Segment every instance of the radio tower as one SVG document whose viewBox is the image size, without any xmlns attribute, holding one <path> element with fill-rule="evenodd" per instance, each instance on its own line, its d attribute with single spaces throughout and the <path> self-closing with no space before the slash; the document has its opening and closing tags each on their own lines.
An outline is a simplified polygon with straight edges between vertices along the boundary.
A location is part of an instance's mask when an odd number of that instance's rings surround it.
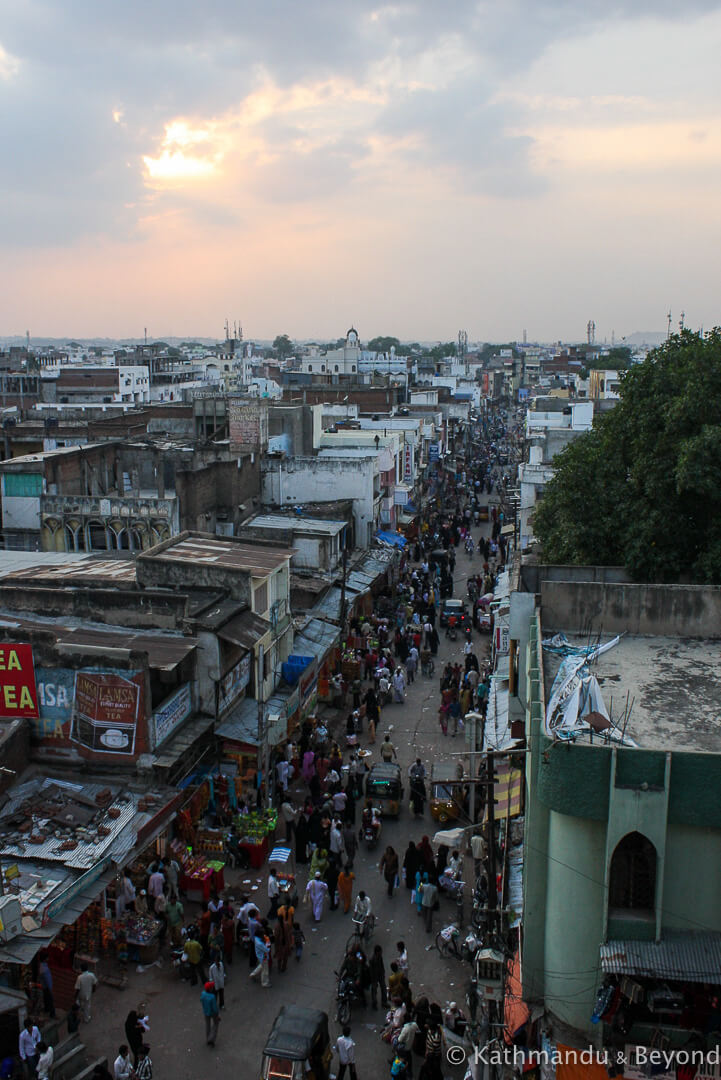
<svg viewBox="0 0 721 1080">
<path fill-rule="evenodd" d="M 594 320 L 589 320 L 587 324 L 587 343 L 591 345 L 595 344 L 595 339 L 596 325 Z"/>
<path fill-rule="evenodd" d="M 667 315 L 667 339 L 669 339 L 671 335 L 672 317 L 672 313 L 670 308 Z"/>
<path fill-rule="evenodd" d="M 679 330 L 682 334 L 684 329 L 685 312 L 683 309 L 680 315 L 679 326 Z"/>
</svg>

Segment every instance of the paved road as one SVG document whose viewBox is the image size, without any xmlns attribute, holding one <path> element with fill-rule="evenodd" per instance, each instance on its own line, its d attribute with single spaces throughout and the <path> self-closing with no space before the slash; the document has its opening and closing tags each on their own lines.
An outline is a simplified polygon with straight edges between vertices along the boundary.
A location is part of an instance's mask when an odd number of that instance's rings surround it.
<svg viewBox="0 0 721 1080">
<path fill-rule="evenodd" d="M 198 990 L 181 981 L 169 966 L 130 973 L 129 988 L 121 992 L 101 985 L 96 997 L 93 1022 L 81 1031 L 89 1048 L 113 1059 L 122 1040 L 125 1015 L 141 1000 L 147 1001 L 151 1024 L 149 1039 L 156 1080 L 196 1080 L 204 1076 L 258 1077 L 264 1041 L 280 1004 L 293 1002 L 323 1009 L 333 1020 L 335 1012 L 333 969 L 339 966 L 352 925 L 342 911 L 326 912 L 317 930 L 311 923 L 309 908 L 300 906 L 300 918 L 308 940 L 301 964 L 293 962 L 285 975 L 274 971 L 270 990 L 249 982 L 246 957 L 238 955 L 226 988 L 226 1006 L 215 1050 L 206 1047 Z M 404 938 L 409 952 L 411 988 L 415 996 L 423 992 L 443 1006 L 451 999 L 463 1003 L 470 968 L 454 960 L 442 960 L 435 949 L 427 951 L 437 928 L 453 920 L 456 906 L 443 896 L 432 935 L 427 935 L 403 884 L 390 899 L 376 865 L 385 843 L 392 844 L 401 857 L 410 839 L 417 840 L 436 831 L 427 809 L 425 819 L 414 819 L 406 803 L 398 821 L 384 820 L 381 845 L 374 853 L 360 852 L 355 863 L 356 885 L 371 895 L 378 921 L 374 941 L 383 945 L 387 966 L 395 955 L 397 939 Z M 439 675 L 447 659 L 462 659 L 462 641 L 448 643 L 442 633 L 434 678 L 419 677 L 409 688 L 406 704 L 388 706 L 383 713 L 374 760 L 383 736 L 390 729 L 404 773 L 418 755 L 428 765 L 465 749 L 463 737 L 442 736 L 438 723 Z M 353 1011 L 359 1079 L 389 1076 L 389 1049 L 378 1037 L 385 1014 L 370 1009 Z M 226 880 L 235 896 L 249 877 L 258 887 L 261 910 L 266 913 L 265 874 L 229 871 Z M 461 546 L 458 550 L 455 595 L 463 596 L 470 563 Z M 487 650 L 487 638 L 475 636 L 479 660 Z M 446 1066 L 446 1077 L 462 1077 L 462 1069 Z M 299 892 L 305 887 L 307 868 L 300 867 Z M 336 1023 L 331 1022 L 332 1040 L 340 1033 Z"/>
</svg>

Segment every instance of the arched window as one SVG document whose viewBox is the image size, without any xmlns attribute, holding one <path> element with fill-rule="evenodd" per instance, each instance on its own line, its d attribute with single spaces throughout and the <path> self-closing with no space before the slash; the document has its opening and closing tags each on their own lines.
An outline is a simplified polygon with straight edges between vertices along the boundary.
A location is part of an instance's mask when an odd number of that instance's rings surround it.
<svg viewBox="0 0 721 1080">
<path fill-rule="evenodd" d="M 87 547 L 88 550 L 108 550 L 111 546 L 108 542 L 108 535 L 104 523 L 97 521 L 92 521 L 87 524 L 87 536 L 88 540 Z"/>
<path fill-rule="evenodd" d="M 657 860 L 656 851 L 652 843 L 638 832 L 632 832 L 624 837 L 617 846 L 612 856 L 610 874 L 609 907 L 618 909 L 651 912 L 655 909 L 656 867 Z"/>
</svg>

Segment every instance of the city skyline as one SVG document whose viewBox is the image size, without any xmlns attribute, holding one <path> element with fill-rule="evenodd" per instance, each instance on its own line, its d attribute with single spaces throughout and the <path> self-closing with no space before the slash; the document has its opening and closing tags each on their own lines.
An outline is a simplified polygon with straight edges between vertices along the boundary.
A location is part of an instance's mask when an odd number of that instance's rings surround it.
<svg viewBox="0 0 721 1080">
<path fill-rule="evenodd" d="M 664 329 L 668 307 L 692 329 L 719 323 L 715 293 L 721 227 L 715 183 L 721 158 L 718 116 L 721 4 L 704 0 L 688 3 L 679 16 L 668 0 L 577 6 L 563 0 L 480 5 L 325 3 L 264 9 L 216 0 L 204 6 L 127 3 L 121 13 L 71 2 L 61 7 L 0 3 L 0 100 L 6 144 L 2 229 L 4 313 L 0 333 L 58 337 L 140 337 L 146 325 L 155 337 L 220 336 L 224 317 L 239 318 L 248 337 L 337 338 L 352 322 L 366 339 L 382 332 L 408 340 L 451 340 L 462 326 L 473 340 L 537 340 L 583 340 L 587 318 L 595 321 L 599 340 Z"/>
</svg>

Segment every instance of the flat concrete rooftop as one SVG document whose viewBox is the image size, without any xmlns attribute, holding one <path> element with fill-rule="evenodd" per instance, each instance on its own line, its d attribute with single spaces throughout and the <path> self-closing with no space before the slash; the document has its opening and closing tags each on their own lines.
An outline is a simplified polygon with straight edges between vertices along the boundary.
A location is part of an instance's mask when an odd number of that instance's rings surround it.
<svg viewBox="0 0 721 1080">
<path fill-rule="evenodd" d="M 706 639 L 684 639 L 669 637 L 624 636 L 617 645 L 602 655 L 591 667 L 601 687 L 605 704 L 614 723 L 620 726 L 628 698 L 630 711 L 626 732 L 640 748 L 649 749 L 721 752 L 721 641 Z M 547 700 L 560 658 L 543 650 Z M 576 645 L 588 645 L 588 639 L 578 635 L 568 635 L 569 643 Z"/>
</svg>

